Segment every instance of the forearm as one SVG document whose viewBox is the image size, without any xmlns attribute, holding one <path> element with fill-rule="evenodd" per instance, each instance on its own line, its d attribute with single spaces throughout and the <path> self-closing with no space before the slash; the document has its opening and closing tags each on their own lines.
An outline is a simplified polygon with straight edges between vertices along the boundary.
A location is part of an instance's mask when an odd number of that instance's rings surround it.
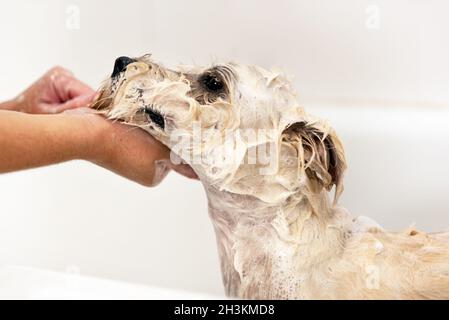
<svg viewBox="0 0 449 320">
<path fill-rule="evenodd" d="M 0 110 L 0 173 L 8 172 L 30 168 L 58 163 L 75 159 L 86 159 L 90 157 L 92 136 L 95 134 L 89 124 L 86 117 L 71 115 L 29 115 L 21 113 Z"/>
<path fill-rule="evenodd" d="M 67 113 L 55 115 L 32 115 L 11 111 L 0 110 L 0 173 L 4 173 L 58 163 L 76 159 L 87 160 L 134 181 L 147 186 L 154 186 L 154 177 L 157 173 L 155 167 L 155 162 L 160 160 L 168 162 L 170 150 L 141 129 L 114 122 L 92 113 Z"/>
</svg>

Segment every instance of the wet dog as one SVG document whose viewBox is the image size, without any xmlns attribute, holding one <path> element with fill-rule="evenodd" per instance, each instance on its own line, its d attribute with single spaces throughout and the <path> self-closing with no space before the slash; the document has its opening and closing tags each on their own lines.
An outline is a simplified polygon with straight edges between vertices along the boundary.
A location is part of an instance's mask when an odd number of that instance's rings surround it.
<svg viewBox="0 0 449 320">
<path fill-rule="evenodd" d="M 101 89 L 101 94 L 93 106 L 108 117 L 144 129 L 171 149 L 174 161 L 182 160 L 190 165 L 203 183 L 209 199 L 209 213 L 215 229 L 226 293 L 232 297 L 266 299 L 432 299 L 449 298 L 449 233 L 427 234 L 413 229 L 400 233 L 388 233 L 369 218 L 353 218 L 336 204 L 342 189 L 343 176 L 346 164 L 342 143 L 327 122 L 307 114 L 298 104 L 296 94 L 287 78 L 278 72 L 269 71 L 259 67 L 228 63 L 205 67 L 182 66 L 175 70 L 165 68 L 147 55 L 140 58 L 121 57 L 116 60 L 113 73 Z M 334 190 L 333 199 L 328 194 Z"/>
</svg>

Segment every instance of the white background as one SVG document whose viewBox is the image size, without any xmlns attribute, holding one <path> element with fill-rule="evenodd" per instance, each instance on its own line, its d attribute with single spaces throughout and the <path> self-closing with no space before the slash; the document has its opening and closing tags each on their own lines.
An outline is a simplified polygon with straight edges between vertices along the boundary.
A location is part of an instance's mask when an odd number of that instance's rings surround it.
<svg viewBox="0 0 449 320">
<path fill-rule="evenodd" d="M 342 204 L 355 215 L 367 215 L 377 220 L 388 229 L 403 229 L 413 222 L 423 229 L 437 231 L 449 226 L 449 204 L 447 188 L 449 154 L 449 39 L 449 2 L 442 0 L 418 0 L 370 1 L 356 0 L 198 1 L 151 1 L 24 0 L 2 2 L 0 9 L 0 100 L 12 98 L 52 66 L 58 64 L 69 68 L 81 79 L 95 87 L 111 72 L 114 59 L 121 55 L 134 56 L 149 52 L 169 66 L 184 63 L 204 64 L 227 59 L 269 67 L 280 67 L 292 75 L 302 103 L 308 111 L 330 119 L 343 139 L 350 163 Z M 28 265 L 142 283 L 216 293 L 222 292 L 214 235 L 207 214 L 206 198 L 200 184 L 172 174 L 156 189 L 146 189 L 95 166 L 82 161 L 0 176 L 0 264 Z M 71 29 L 72 5 L 80 10 L 79 29 Z"/>
</svg>

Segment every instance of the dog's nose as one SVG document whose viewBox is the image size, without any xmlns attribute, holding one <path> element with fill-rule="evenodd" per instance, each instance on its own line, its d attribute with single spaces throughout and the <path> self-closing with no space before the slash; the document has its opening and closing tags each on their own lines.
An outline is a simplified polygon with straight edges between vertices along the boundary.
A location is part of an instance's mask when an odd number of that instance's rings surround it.
<svg viewBox="0 0 449 320">
<path fill-rule="evenodd" d="M 121 56 L 115 60 L 114 68 L 111 77 L 115 77 L 116 76 L 121 72 L 125 70 L 128 65 L 136 61 L 136 60 L 125 56 Z"/>
</svg>

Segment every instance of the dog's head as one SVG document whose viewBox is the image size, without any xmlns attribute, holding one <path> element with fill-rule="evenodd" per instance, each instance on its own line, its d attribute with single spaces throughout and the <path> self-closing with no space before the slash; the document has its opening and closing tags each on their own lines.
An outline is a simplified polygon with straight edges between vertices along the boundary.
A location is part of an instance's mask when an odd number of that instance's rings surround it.
<svg viewBox="0 0 449 320">
<path fill-rule="evenodd" d="M 176 71 L 165 68 L 148 55 L 134 59 L 122 57 L 116 60 L 113 73 L 101 90 L 101 95 L 93 106 L 111 118 L 142 128 L 166 145 L 185 162 L 191 165 L 202 181 L 208 186 L 242 195 L 249 195 L 270 203 L 278 202 L 299 191 L 311 193 L 328 190 L 335 184 L 339 193 L 345 162 L 342 146 L 334 131 L 323 121 L 310 117 L 298 105 L 296 97 L 288 80 L 278 72 L 271 72 L 259 67 L 232 63 L 215 65 L 209 68 L 180 66 Z"/>
</svg>

